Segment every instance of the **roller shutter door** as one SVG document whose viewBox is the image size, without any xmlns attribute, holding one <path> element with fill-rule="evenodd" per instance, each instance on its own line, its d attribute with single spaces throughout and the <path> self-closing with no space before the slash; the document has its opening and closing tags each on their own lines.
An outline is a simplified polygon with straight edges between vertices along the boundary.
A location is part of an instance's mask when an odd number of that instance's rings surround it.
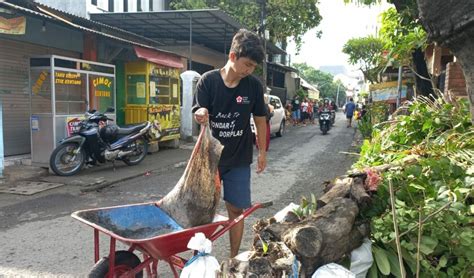
<svg viewBox="0 0 474 278">
<path fill-rule="evenodd" d="M 11 40 L 0 39 L 0 97 L 2 97 L 3 107 L 3 122 L 4 154 L 7 156 L 30 153 L 31 149 L 30 125 L 29 121 L 30 113 L 29 82 L 29 57 L 40 55 L 55 54 L 69 57 L 80 58 L 78 53 L 35 45 Z"/>
</svg>

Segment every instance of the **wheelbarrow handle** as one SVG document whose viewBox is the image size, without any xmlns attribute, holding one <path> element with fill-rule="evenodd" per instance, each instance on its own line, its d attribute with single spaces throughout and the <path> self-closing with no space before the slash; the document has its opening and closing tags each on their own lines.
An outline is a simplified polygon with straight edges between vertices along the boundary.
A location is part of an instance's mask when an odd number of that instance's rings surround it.
<svg viewBox="0 0 474 278">
<path fill-rule="evenodd" d="M 273 203 L 272 201 L 267 201 L 269 202 L 257 203 L 255 204 L 246 210 L 240 215 L 234 219 L 232 220 L 228 220 L 226 224 L 219 230 L 213 234 L 210 238 L 211 241 L 213 241 L 221 236 L 226 232 L 229 230 L 238 223 L 251 214 L 256 210 L 260 208 L 266 208 L 274 204 Z"/>
<path fill-rule="evenodd" d="M 268 202 L 264 202 L 260 203 L 260 208 L 267 208 L 273 205 L 273 201 L 266 201 Z"/>
</svg>

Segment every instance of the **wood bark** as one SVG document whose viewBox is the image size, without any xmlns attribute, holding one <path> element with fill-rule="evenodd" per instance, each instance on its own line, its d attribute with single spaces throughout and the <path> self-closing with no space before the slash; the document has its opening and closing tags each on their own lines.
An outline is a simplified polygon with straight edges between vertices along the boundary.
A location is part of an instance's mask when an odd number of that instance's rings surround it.
<svg viewBox="0 0 474 278">
<path fill-rule="evenodd" d="M 301 264 L 301 273 L 302 277 L 310 277 L 318 267 L 328 263 L 337 261 L 361 244 L 364 237 L 368 236 L 369 230 L 365 224 L 359 224 L 355 225 L 355 219 L 359 212 L 357 202 L 348 198 L 339 197 L 335 197 L 325 205 L 308 218 L 296 223 L 268 223 L 268 226 L 260 225 L 258 233 L 260 238 L 278 242 L 284 242 L 296 257 Z"/>
<path fill-rule="evenodd" d="M 471 50 L 474 49 L 474 1 L 444 0 L 417 0 L 419 14 L 423 25 L 428 34 L 429 39 L 441 45 L 448 47 L 457 58 L 461 64 L 466 80 L 466 84 L 468 95 L 470 102 L 471 119 L 474 124 L 474 52 Z"/>
<path fill-rule="evenodd" d="M 355 200 L 359 206 L 366 206 L 370 201 L 370 196 L 366 192 L 364 188 L 364 181 L 361 177 L 357 177 L 353 178 L 349 177 L 348 178 L 336 179 L 335 183 L 330 190 L 325 193 L 321 198 L 317 200 L 317 207 L 320 208 L 327 204 L 337 197 L 347 197 L 351 198 Z"/>
</svg>

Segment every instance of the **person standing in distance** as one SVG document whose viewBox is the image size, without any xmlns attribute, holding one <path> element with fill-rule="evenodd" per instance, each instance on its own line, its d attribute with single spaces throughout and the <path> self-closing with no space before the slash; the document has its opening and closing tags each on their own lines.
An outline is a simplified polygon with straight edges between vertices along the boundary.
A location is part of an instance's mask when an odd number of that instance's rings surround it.
<svg viewBox="0 0 474 278">
<path fill-rule="evenodd" d="M 222 68 L 206 72 L 200 79 L 197 85 L 193 108 L 195 120 L 200 124 L 205 124 L 209 122 L 213 136 L 219 140 L 224 147 L 219 163 L 219 174 L 223 183 L 224 191 L 223 197 L 226 203 L 229 219 L 236 219 L 245 209 L 251 207 L 250 180 L 251 173 L 250 166 L 253 156 L 253 139 L 250 124 L 250 117 L 252 113 L 258 135 L 259 152 L 256 172 L 260 173 L 266 168 L 266 118 L 267 110 L 265 106 L 263 88 L 262 83 L 255 77 L 251 75 L 257 66 L 264 58 L 264 50 L 259 37 L 255 33 L 242 29 L 237 32 L 233 38 L 226 65 Z M 244 228 L 244 222 L 242 221 L 230 230 L 230 258 L 238 255 Z"/>
<path fill-rule="evenodd" d="M 350 128 L 352 125 L 352 120 L 356 106 L 353 101 L 353 98 L 350 98 L 348 103 L 345 106 L 344 111 L 346 115 L 347 121 L 347 128 Z"/>
</svg>

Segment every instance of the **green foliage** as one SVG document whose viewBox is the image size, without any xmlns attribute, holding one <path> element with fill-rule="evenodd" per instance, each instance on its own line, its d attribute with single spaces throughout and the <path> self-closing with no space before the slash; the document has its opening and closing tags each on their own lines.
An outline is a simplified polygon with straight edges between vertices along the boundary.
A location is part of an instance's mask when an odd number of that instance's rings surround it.
<svg viewBox="0 0 474 278">
<path fill-rule="evenodd" d="M 301 219 L 305 218 L 315 213 L 317 209 L 317 203 L 315 195 L 312 192 L 311 196 L 311 200 L 309 201 L 305 198 L 307 197 L 302 197 L 301 202 L 299 207 L 293 211 L 297 216 Z"/>
<path fill-rule="evenodd" d="M 380 37 L 384 42 L 384 46 L 388 53 L 387 59 L 393 64 L 404 65 L 410 64 L 412 59 L 412 54 L 415 49 L 420 48 L 424 49 L 427 44 L 427 35 L 422 26 L 411 14 L 410 10 L 406 10 L 399 12 L 394 8 L 390 8 L 381 14 L 382 23 L 380 31 Z"/>
<path fill-rule="evenodd" d="M 360 69 L 364 75 L 365 79 L 372 83 L 377 83 L 377 77 L 379 73 L 383 67 L 382 50 L 383 52 L 383 43 L 381 39 L 371 36 L 366 37 L 358 38 L 353 38 L 346 42 L 344 46 L 342 51 L 349 56 L 349 63 L 352 65 L 358 65 Z"/>
<path fill-rule="evenodd" d="M 301 0 L 297 1 L 277 0 L 266 0 L 266 29 L 269 30 L 272 41 L 286 43 L 287 37 L 293 37 L 299 50 L 302 44 L 302 36 L 308 31 L 318 26 L 322 18 L 317 7 L 318 0 Z M 261 23 L 261 12 L 262 8 L 261 1 L 239 0 L 171 0 L 170 7 L 175 10 L 186 9 L 194 9 L 219 8 L 238 20 L 244 26 L 252 30 L 258 30 Z M 320 31 L 316 35 L 320 37 Z"/>
<path fill-rule="evenodd" d="M 441 99 L 418 98 L 408 109 L 409 115 L 400 115 L 388 122 L 374 126 L 373 139 L 364 141 L 359 162 L 355 165 L 361 168 L 388 163 L 396 164 L 409 156 L 414 156 L 418 158 L 416 163 L 395 168 L 383 174 L 383 181 L 373 199 L 373 207 L 361 212 L 364 217 L 371 218 L 373 246 L 373 251 L 377 268 L 373 268 L 369 271 L 370 277 L 390 274 L 396 277 L 400 275 L 395 244 L 395 235 L 389 199 L 388 181 L 391 180 L 395 194 L 395 204 L 398 227 L 402 235 L 400 239 L 404 264 L 408 277 L 414 277 L 416 272 L 417 253 L 420 253 L 420 272 L 423 277 L 472 277 L 474 269 L 474 232 L 471 226 L 473 218 L 474 170 L 474 128 L 470 121 L 467 101 L 449 103 Z M 420 216 L 423 220 L 420 242 L 418 246 L 418 224 Z"/>
<path fill-rule="evenodd" d="M 370 112 L 367 112 L 367 114 L 359 120 L 357 124 L 357 127 L 361 133 L 364 138 L 368 138 L 370 139 L 372 135 L 372 130 L 373 126 L 371 122 L 371 116 Z"/>
<path fill-rule="evenodd" d="M 339 85 L 339 100 L 345 99 L 345 88 L 343 84 L 339 81 L 333 81 L 334 77 L 332 74 L 323 72 L 314 68 L 315 67 L 310 66 L 305 63 L 295 63 L 291 65 L 299 71 L 299 75 L 303 77 L 306 81 L 318 88 L 320 92 L 320 99 L 327 98 L 334 100 L 336 100 L 337 93 Z"/>
<path fill-rule="evenodd" d="M 388 119 L 388 114 L 389 108 L 387 104 L 381 102 L 377 102 L 366 105 L 366 112 L 365 116 L 361 118 L 357 125 L 357 127 L 361 133 L 364 138 L 371 139 L 374 125 L 384 122 Z"/>
</svg>

